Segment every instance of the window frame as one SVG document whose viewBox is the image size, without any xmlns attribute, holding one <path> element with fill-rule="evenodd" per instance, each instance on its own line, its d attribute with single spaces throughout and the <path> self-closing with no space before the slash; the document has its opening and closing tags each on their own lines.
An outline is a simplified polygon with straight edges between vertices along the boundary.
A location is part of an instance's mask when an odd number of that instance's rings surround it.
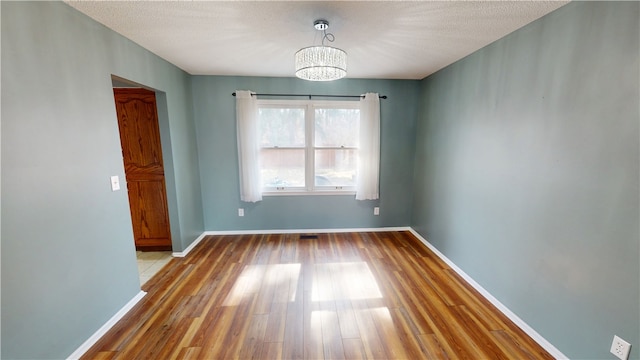
<svg viewBox="0 0 640 360">
<path fill-rule="evenodd" d="M 265 108 L 304 108 L 304 122 L 305 142 L 304 146 L 305 156 L 305 185 L 301 187 L 269 187 L 263 186 L 263 196 L 301 195 L 355 195 L 356 191 L 356 185 L 348 186 L 315 186 L 315 158 L 316 150 L 355 150 L 356 154 L 360 151 L 358 146 L 325 146 L 317 147 L 315 143 L 315 111 L 317 108 L 332 109 L 355 109 L 360 110 L 360 102 L 351 100 L 312 100 L 266 99 L 258 99 L 257 102 L 258 109 Z M 266 147 L 259 145 L 259 149 L 300 149 L 300 147 Z"/>
</svg>

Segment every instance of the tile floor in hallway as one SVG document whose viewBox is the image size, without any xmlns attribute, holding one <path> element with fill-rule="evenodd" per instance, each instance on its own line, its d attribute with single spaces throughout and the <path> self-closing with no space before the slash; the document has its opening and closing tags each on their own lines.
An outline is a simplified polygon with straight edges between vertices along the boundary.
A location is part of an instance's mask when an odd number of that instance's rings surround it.
<svg viewBox="0 0 640 360">
<path fill-rule="evenodd" d="M 140 279 L 140 284 L 143 285 L 165 265 L 172 259 L 172 253 L 169 251 L 153 251 L 147 252 L 137 251 L 136 253 L 138 268 Z"/>
</svg>

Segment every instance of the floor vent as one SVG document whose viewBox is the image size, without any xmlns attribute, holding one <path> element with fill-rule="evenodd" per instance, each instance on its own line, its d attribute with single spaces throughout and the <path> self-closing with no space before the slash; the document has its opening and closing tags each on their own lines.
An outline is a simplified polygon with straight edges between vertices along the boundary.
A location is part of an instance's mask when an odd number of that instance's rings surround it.
<svg viewBox="0 0 640 360">
<path fill-rule="evenodd" d="M 301 234 L 300 237 L 301 240 L 305 240 L 318 239 L 318 235 L 316 234 Z"/>
</svg>

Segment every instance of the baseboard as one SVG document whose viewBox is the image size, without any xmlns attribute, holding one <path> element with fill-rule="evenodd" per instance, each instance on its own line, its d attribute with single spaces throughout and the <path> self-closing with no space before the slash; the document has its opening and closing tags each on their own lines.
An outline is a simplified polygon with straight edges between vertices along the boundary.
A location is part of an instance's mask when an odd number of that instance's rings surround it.
<svg viewBox="0 0 640 360">
<path fill-rule="evenodd" d="M 561 352 L 554 346 L 508 308 L 498 300 L 472 278 L 456 265 L 423 237 L 417 232 L 412 227 L 409 231 L 415 236 L 428 248 L 433 252 L 448 265 L 485 298 L 513 322 L 542 347 L 552 355 L 556 359 L 568 359 L 568 357 Z"/>
<path fill-rule="evenodd" d="M 207 235 L 241 235 L 264 234 L 284 234 L 307 233 L 338 233 L 361 232 L 374 232 L 397 231 L 411 231 L 411 227 L 381 227 L 377 228 L 345 228 L 323 229 L 282 229 L 260 230 L 250 230 L 216 231 L 208 231 L 204 233 Z"/>
<path fill-rule="evenodd" d="M 280 229 L 258 230 L 240 230 L 218 231 L 205 231 L 191 244 L 182 252 L 175 252 L 171 255 L 175 257 L 185 257 L 199 243 L 200 243 L 205 236 L 216 235 L 243 235 L 266 234 L 284 234 L 307 233 L 336 233 L 359 232 L 373 232 L 396 231 L 411 231 L 411 227 L 382 227 L 378 228 L 351 228 L 321 229 Z"/>
<path fill-rule="evenodd" d="M 85 353 L 103 336 L 130 310 L 148 293 L 141 291 L 135 296 L 126 304 L 102 326 L 67 358 L 69 360 L 74 359 L 72 360 L 78 359 Z"/>
<path fill-rule="evenodd" d="M 269 234 L 310 233 L 330 233 L 363 232 L 409 231 L 457 273 L 500 311 L 518 326 L 556 359 L 568 359 L 568 357 L 561 352 L 485 289 L 411 227 L 383 227 L 381 228 L 361 228 L 339 229 L 293 229 L 271 230 L 249 230 L 227 231 L 205 231 L 191 244 L 182 252 L 174 252 L 173 257 L 184 257 L 208 235 L 236 235 Z M 134 306 L 146 295 L 146 292 L 141 291 L 132 299 L 88 339 L 76 350 L 67 359 L 78 359 L 87 351 Z"/>
<path fill-rule="evenodd" d="M 173 257 L 184 257 L 207 236 L 212 235 L 241 235 L 264 234 L 317 233 L 333 233 L 356 232 L 409 231 L 418 238 L 422 243 L 440 258 L 500 311 L 518 326 L 535 341 L 557 359 L 569 359 L 554 346 L 497 299 L 449 259 L 411 227 L 382 227 L 380 228 L 359 228 L 337 229 L 283 229 L 261 230 L 242 230 L 220 231 L 205 231 L 188 247 L 183 252 L 173 252 Z"/>
<path fill-rule="evenodd" d="M 193 241 L 186 249 L 180 252 L 173 252 L 172 255 L 174 257 L 184 257 L 198 245 L 204 238 L 204 237 L 208 235 L 207 232 L 203 232 L 200 236 Z"/>
</svg>

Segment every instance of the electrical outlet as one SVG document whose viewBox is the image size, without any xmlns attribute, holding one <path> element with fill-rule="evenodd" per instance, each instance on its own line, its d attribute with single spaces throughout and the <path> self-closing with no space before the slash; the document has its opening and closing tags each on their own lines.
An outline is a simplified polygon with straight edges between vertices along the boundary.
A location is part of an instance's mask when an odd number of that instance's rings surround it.
<svg viewBox="0 0 640 360">
<path fill-rule="evenodd" d="M 244 210 L 243 208 L 239 208 L 238 211 L 238 215 L 239 217 L 243 217 L 244 215 Z"/>
<path fill-rule="evenodd" d="M 611 347 L 610 352 L 620 359 L 623 360 L 627 360 L 630 352 L 631 344 L 618 337 L 617 335 L 614 335 L 613 341 Z"/>
<path fill-rule="evenodd" d="M 374 215 L 379 215 L 380 209 L 379 207 L 374 207 Z"/>
</svg>

